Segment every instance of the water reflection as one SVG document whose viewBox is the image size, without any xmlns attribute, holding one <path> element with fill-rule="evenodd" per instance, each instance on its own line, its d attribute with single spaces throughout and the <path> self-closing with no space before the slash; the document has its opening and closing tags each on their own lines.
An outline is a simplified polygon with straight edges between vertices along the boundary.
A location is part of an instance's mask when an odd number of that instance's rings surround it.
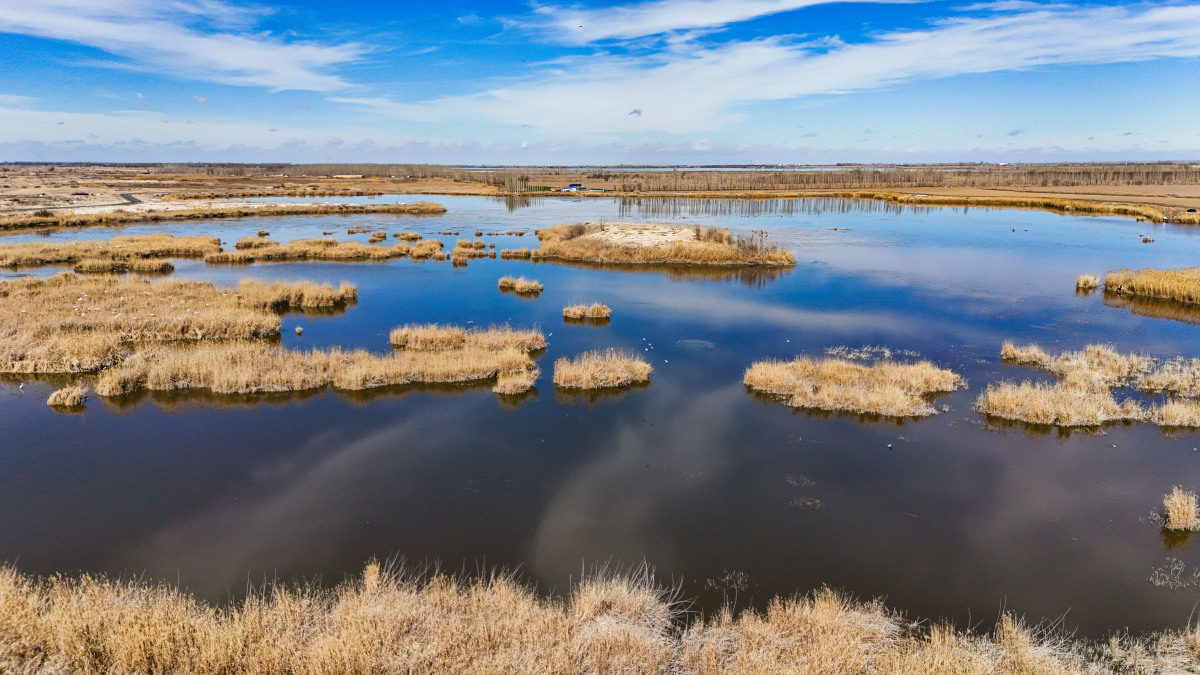
<svg viewBox="0 0 1200 675">
<path fill-rule="evenodd" d="M 1192 325 L 1200 325 L 1200 306 L 1170 300 L 1117 294 L 1105 292 L 1103 296 L 1103 304 L 1110 307 L 1119 308 L 1127 308 L 1136 316 L 1177 321 Z"/>
<path fill-rule="evenodd" d="M 592 389 L 582 389 L 555 387 L 555 399 L 558 404 L 573 406 L 584 406 L 592 408 L 601 403 L 611 403 L 629 393 L 646 389 L 650 386 L 650 382 L 638 382 L 620 387 L 608 387 Z"/>
</svg>

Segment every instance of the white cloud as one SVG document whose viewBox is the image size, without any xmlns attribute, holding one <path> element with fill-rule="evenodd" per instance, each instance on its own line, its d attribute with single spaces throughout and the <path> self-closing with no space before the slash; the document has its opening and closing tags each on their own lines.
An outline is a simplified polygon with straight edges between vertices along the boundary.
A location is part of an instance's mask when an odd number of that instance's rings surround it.
<svg viewBox="0 0 1200 675">
<path fill-rule="evenodd" d="M 583 9 L 575 7 L 540 6 L 535 9 L 542 19 L 526 26 L 547 30 L 557 39 L 565 42 L 581 44 L 612 39 L 630 39 L 676 31 L 713 28 L 810 6 L 838 2 L 843 0 L 659 0 L 639 4 L 596 9 Z M 862 0 L 868 2 L 918 2 L 923 0 Z"/>
<path fill-rule="evenodd" d="M 358 60 L 367 50 L 357 43 L 326 45 L 310 42 L 286 41 L 263 32 L 249 32 L 261 11 L 239 8 L 214 0 L 159 2 L 152 0 L 39 0 L 35 2 L 0 3 L 0 31 L 67 41 L 94 47 L 127 60 L 119 64 L 183 78 L 247 86 L 261 86 L 276 90 L 305 90 L 328 91 L 348 86 L 342 79 L 328 72 L 334 66 Z"/>
<path fill-rule="evenodd" d="M 885 33 L 868 42 L 817 47 L 776 38 L 726 43 L 712 48 L 697 44 L 641 58 L 599 53 L 560 61 L 525 83 L 415 103 L 399 103 L 383 98 L 340 98 L 332 100 L 366 106 L 384 115 L 415 121 L 455 123 L 485 121 L 508 125 L 529 125 L 560 136 L 629 132 L 706 132 L 730 124 L 744 104 L 873 89 L 910 81 L 1059 64 L 1096 64 L 1200 56 L 1200 6 L 1160 6 L 1057 9 L 942 20 L 926 29 Z M 630 109 L 654 110 L 653 116 L 629 117 Z"/>
</svg>

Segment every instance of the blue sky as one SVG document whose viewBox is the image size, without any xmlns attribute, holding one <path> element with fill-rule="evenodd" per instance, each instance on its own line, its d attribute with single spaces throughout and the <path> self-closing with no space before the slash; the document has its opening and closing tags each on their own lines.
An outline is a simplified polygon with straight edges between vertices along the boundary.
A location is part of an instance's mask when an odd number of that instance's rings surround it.
<svg viewBox="0 0 1200 675">
<path fill-rule="evenodd" d="M 0 160 L 217 161 L 635 164 L 1017 161 L 1200 160 L 1200 4 L 1180 2 L 1058 4 L 1011 0 L 828 2 L 824 0 L 656 0 L 637 2 L 328 2 L 252 3 L 229 0 L 0 0 Z"/>
</svg>

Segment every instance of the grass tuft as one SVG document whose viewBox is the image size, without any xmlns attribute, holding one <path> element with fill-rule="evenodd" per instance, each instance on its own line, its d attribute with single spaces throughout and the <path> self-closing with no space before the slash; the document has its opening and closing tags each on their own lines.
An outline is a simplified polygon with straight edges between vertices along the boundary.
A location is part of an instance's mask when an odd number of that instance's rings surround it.
<svg viewBox="0 0 1200 675">
<path fill-rule="evenodd" d="M 1082 274 L 1077 277 L 1076 288 L 1078 290 L 1093 290 L 1099 287 L 1100 283 L 1100 279 L 1094 275 Z"/>
<path fill-rule="evenodd" d="M 1179 486 L 1175 486 L 1170 493 L 1164 497 L 1164 528 L 1172 530 L 1186 530 L 1193 531 L 1200 530 L 1200 501 L 1194 492 L 1184 490 Z"/>
<path fill-rule="evenodd" d="M 567 319 L 606 319 L 611 317 L 611 309 L 605 305 L 597 303 L 593 303 L 589 305 L 578 305 L 568 306 L 563 309 L 563 316 Z"/>
<path fill-rule="evenodd" d="M 73 408 L 82 407 L 85 403 L 87 390 L 80 386 L 69 386 L 57 390 L 52 393 L 47 400 L 47 404 L 54 407 Z"/>
<path fill-rule="evenodd" d="M 574 358 L 562 357 L 555 361 L 553 383 L 560 387 L 571 389 L 594 389 L 626 386 L 631 384 L 649 381 L 652 367 L 638 356 L 612 349 L 584 352 Z"/>
<path fill-rule="evenodd" d="M 535 280 L 530 280 L 523 277 L 516 278 L 509 276 L 499 279 L 499 289 L 502 291 L 510 291 L 521 294 L 536 294 L 541 292 L 544 288 L 543 284 Z"/>
<path fill-rule="evenodd" d="M 937 413 L 926 397 L 934 393 L 952 391 L 964 385 L 962 378 L 951 371 L 939 368 L 930 362 L 901 363 L 882 361 L 869 366 L 838 358 L 815 359 L 801 356 L 789 362 L 770 360 L 755 362 L 745 371 L 744 384 L 753 390 L 781 396 L 793 407 L 885 415 L 894 417 L 927 416 Z"/>
</svg>

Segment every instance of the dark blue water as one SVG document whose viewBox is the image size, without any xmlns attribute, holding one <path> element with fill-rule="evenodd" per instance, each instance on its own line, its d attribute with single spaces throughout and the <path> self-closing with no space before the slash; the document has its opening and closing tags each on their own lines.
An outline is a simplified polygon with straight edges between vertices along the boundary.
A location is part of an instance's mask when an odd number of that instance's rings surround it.
<svg viewBox="0 0 1200 675">
<path fill-rule="evenodd" d="M 321 576 L 332 583 L 374 556 L 439 562 L 450 571 L 509 565 L 546 589 L 562 589 L 591 564 L 649 562 L 707 609 L 736 594 L 737 603 L 761 606 L 772 596 L 828 585 L 887 602 L 918 617 L 988 625 L 1003 608 L 1034 618 L 1059 618 L 1082 635 L 1183 626 L 1200 598 L 1197 587 L 1166 589 L 1147 580 L 1170 557 L 1184 561 L 1186 577 L 1200 562 L 1200 543 L 1164 539 L 1149 516 L 1173 485 L 1200 488 L 1200 434 L 1130 424 L 1074 433 L 989 422 L 971 408 L 987 382 L 1039 374 L 999 362 L 1003 340 L 1036 341 L 1051 350 L 1099 342 L 1162 356 L 1200 356 L 1197 328 L 1186 310 L 1119 306 L 1074 292 L 1075 275 L 1118 268 L 1196 264 L 1200 230 L 1108 218 L 1074 218 L 1029 211 L 900 208 L 855 202 L 622 201 L 605 198 L 562 198 L 517 202 L 475 197 L 434 197 L 450 210 L 442 217 L 354 216 L 221 220 L 168 226 L 176 234 L 216 234 L 228 243 L 266 228 L 280 242 L 332 232 L 347 240 L 346 228 L 363 224 L 454 240 L 438 231 L 530 232 L 525 236 L 487 236 L 499 249 L 537 246 L 531 230 L 563 222 L 629 219 L 720 225 L 742 232 L 759 229 L 796 251 L 796 269 L 766 274 L 671 269 L 655 271 L 479 259 L 462 268 L 431 262 L 269 264 L 233 267 L 176 260 L 176 276 L 232 284 L 244 277 L 355 282 L 360 300 L 341 313 L 285 315 L 282 341 L 288 347 L 343 345 L 387 352 L 387 332 L 405 322 L 540 324 L 548 339 L 537 390 L 520 399 L 500 399 L 485 386 L 395 388 L 349 394 L 326 391 L 247 397 L 154 393 L 118 400 L 91 399 L 82 415 L 57 414 L 43 402 L 60 380 L 5 379 L 0 388 L 0 557 L 32 573 L 92 571 L 170 578 L 211 599 L 239 594 L 249 580 Z M 746 392 L 741 373 L 754 360 L 812 354 L 837 346 L 878 345 L 917 353 L 966 376 L 970 388 L 937 399 L 948 411 L 920 421 L 803 412 Z M 600 396 L 562 395 L 550 381 L 554 359 L 601 346 L 635 350 L 655 366 L 650 386 Z M 601 327 L 563 323 L 562 306 L 592 300 L 612 307 L 612 321 Z M 537 278 L 547 288 L 536 300 L 497 292 L 496 280 L 506 274 Z M 95 238 L 164 230 L 158 224 L 5 238 Z M 718 582 L 731 573 L 745 574 L 744 589 Z"/>
</svg>

